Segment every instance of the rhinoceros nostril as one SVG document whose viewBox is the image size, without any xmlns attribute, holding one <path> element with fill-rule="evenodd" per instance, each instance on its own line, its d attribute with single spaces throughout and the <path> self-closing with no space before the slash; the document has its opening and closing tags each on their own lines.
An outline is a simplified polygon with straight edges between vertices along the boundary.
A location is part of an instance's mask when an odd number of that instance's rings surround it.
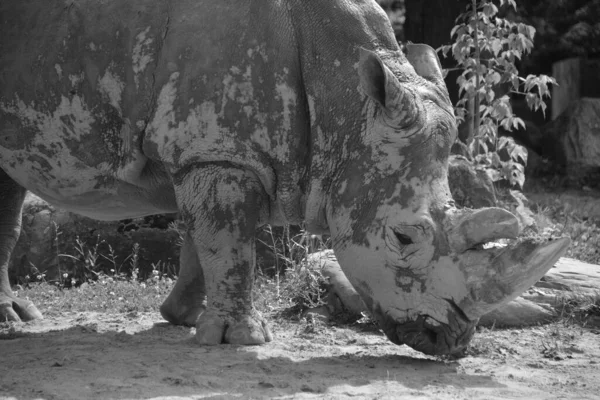
<svg viewBox="0 0 600 400">
<path fill-rule="evenodd" d="M 439 331 L 423 326 L 421 321 L 419 330 L 413 330 L 414 328 L 405 332 L 401 327 L 398 331 L 398 336 L 400 341 L 421 352 L 432 355 L 439 354 L 441 350 L 438 345 L 438 337 Z"/>
<path fill-rule="evenodd" d="M 422 334 L 430 344 L 435 345 L 437 342 L 438 337 L 438 333 L 434 330 L 429 328 L 425 328 L 422 333 Z"/>
<path fill-rule="evenodd" d="M 393 231 L 397 239 L 400 243 L 401 244 L 405 246 L 408 245 L 413 244 L 413 241 L 410 236 L 401 233 L 396 231 Z"/>
</svg>

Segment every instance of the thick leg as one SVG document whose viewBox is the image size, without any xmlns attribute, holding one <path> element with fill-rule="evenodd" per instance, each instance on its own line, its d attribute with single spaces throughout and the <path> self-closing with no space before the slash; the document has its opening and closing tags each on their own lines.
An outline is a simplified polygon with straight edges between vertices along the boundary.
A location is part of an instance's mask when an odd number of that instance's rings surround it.
<svg viewBox="0 0 600 400">
<path fill-rule="evenodd" d="M 161 315 L 168 321 L 173 324 L 178 325 L 195 326 L 199 315 L 206 309 L 206 295 L 203 272 L 196 251 L 191 234 L 188 232 L 185 237 L 180 254 L 180 266 L 178 279 L 172 291 L 163 303 L 160 308 Z"/>
<path fill-rule="evenodd" d="M 174 176 L 175 191 L 180 210 L 190 230 L 204 274 L 207 298 L 207 310 L 199 316 L 196 326 L 196 338 L 199 343 L 208 345 L 223 343 L 246 344 L 261 344 L 271 340 L 271 334 L 264 321 L 253 306 L 252 295 L 255 261 L 255 228 L 265 216 L 268 208 L 267 197 L 260 183 L 252 173 L 235 168 L 210 165 L 205 167 L 182 171 Z"/>
<path fill-rule="evenodd" d="M 20 299 L 13 295 L 9 281 L 8 274 L 8 265 L 11 254 L 18 239 L 21 227 L 21 211 L 26 192 L 26 190 L 13 181 L 1 168 L 0 171 L 0 321 L 27 321 L 43 317 L 42 315 L 30 301 Z"/>
</svg>

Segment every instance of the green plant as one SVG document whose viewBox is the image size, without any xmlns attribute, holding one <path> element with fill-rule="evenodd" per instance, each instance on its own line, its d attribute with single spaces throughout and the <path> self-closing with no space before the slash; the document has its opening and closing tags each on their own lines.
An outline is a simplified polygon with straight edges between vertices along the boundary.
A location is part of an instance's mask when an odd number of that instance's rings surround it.
<svg viewBox="0 0 600 400">
<path fill-rule="evenodd" d="M 258 308 L 267 312 L 287 310 L 293 314 L 297 314 L 309 308 L 317 307 L 324 304 L 326 278 L 321 274 L 320 270 L 307 262 L 308 254 L 326 249 L 328 244 L 319 237 L 308 233 L 303 228 L 296 234 L 291 234 L 289 226 L 284 227 L 280 234 L 276 233 L 271 226 L 267 225 L 264 230 L 267 234 L 267 241 L 258 239 L 261 243 L 270 248 L 274 255 L 274 274 L 267 274 L 262 269 L 258 269 L 256 303 Z"/>
<path fill-rule="evenodd" d="M 598 317 L 600 317 L 600 291 L 595 294 L 571 293 L 563 296 L 558 299 L 558 303 L 557 310 L 560 316 L 560 319 L 568 323 L 575 323 L 585 327 L 592 321 L 592 323 L 598 324 Z"/>
<path fill-rule="evenodd" d="M 600 264 L 600 219 L 589 216 L 587 208 L 583 206 L 586 202 L 570 201 L 566 203 L 559 193 L 554 193 L 544 192 L 542 196 L 536 196 L 535 200 L 531 201 L 530 206 L 534 213 L 534 217 L 542 233 L 545 231 L 550 235 L 559 236 L 565 235 L 572 238 L 572 242 L 565 256 L 589 263 L 594 264 Z"/>
<path fill-rule="evenodd" d="M 75 279 L 84 282 L 88 280 L 97 278 L 99 274 L 98 270 L 98 260 L 100 256 L 98 249 L 101 243 L 99 235 L 97 237 L 96 244 L 87 249 L 86 243 L 77 236 L 73 248 L 75 251 L 76 255 L 72 255 L 64 253 L 58 256 L 72 259 L 76 264 L 82 266 L 82 271 L 74 271 Z M 60 278 L 66 279 L 68 275 L 66 273 Z"/>
<path fill-rule="evenodd" d="M 450 51 L 457 64 L 457 69 L 462 71 L 457 80 L 460 98 L 455 107 L 457 121 L 467 123 L 467 144 L 474 157 L 477 164 L 485 168 L 494 182 L 505 178 L 511 185 L 516 185 L 522 188 L 525 180 L 524 167 L 527 162 L 527 150 L 508 137 L 499 137 L 498 131 L 500 127 L 508 131 L 525 126 L 524 122 L 513 113 L 509 94 L 524 95 L 528 106 L 533 110 L 541 109 L 544 114 L 546 107 L 544 98 L 551 97 L 548 86 L 557 83 L 553 78 L 545 75 L 521 77 L 516 65 L 522 56 L 531 52 L 535 31 L 534 27 L 521 23 L 513 22 L 497 16 L 499 10 L 492 0 L 471 0 L 467 10 L 456 19 L 457 24 L 450 33 L 455 43 L 437 49 L 446 57 Z M 516 12 L 516 0 L 499 0 L 500 6 L 512 6 Z"/>
</svg>

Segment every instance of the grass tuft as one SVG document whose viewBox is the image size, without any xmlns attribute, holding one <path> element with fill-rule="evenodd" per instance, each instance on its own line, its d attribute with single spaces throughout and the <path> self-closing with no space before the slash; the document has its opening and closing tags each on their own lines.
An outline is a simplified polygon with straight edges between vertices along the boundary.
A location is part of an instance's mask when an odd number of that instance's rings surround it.
<svg viewBox="0 0 600 400">
<path fill-rule="evenodd" d="M 64 288 L 59 285 L 42 282 L 31 283 L 25 287 L 17 287 L 16 293 L 19 297 L 28 299 L 38 306 L 41 312 L 47 315 L 56 315 L 67 311 L 84 312 L 93 311 L 111 313 L 146 312 L 155 311 L 172 289 L 175 281 L 171 278 L 155 270 L 156 274 L 142 281 L 122 274 L 108 275 L 100 272 L 95 280 L 89 280 L 77 287 Z"/>
</svg>

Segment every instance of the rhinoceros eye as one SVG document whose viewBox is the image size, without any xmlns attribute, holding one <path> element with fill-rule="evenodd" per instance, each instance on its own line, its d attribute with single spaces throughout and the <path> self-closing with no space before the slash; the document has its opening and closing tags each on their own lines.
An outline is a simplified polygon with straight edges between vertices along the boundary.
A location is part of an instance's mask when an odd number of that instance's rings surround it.
<svg viewBox="0 0 600 400">
<path fill-rule="evenodd" d="M 407 235 L 396 231 L 394 231 L 394 235 L 395 235 L 397 239 L 400 243 L 401 244 L 405 246 L 408 245 L 413 244 L 413 241 L 410 236 Z"/>
</svg>

